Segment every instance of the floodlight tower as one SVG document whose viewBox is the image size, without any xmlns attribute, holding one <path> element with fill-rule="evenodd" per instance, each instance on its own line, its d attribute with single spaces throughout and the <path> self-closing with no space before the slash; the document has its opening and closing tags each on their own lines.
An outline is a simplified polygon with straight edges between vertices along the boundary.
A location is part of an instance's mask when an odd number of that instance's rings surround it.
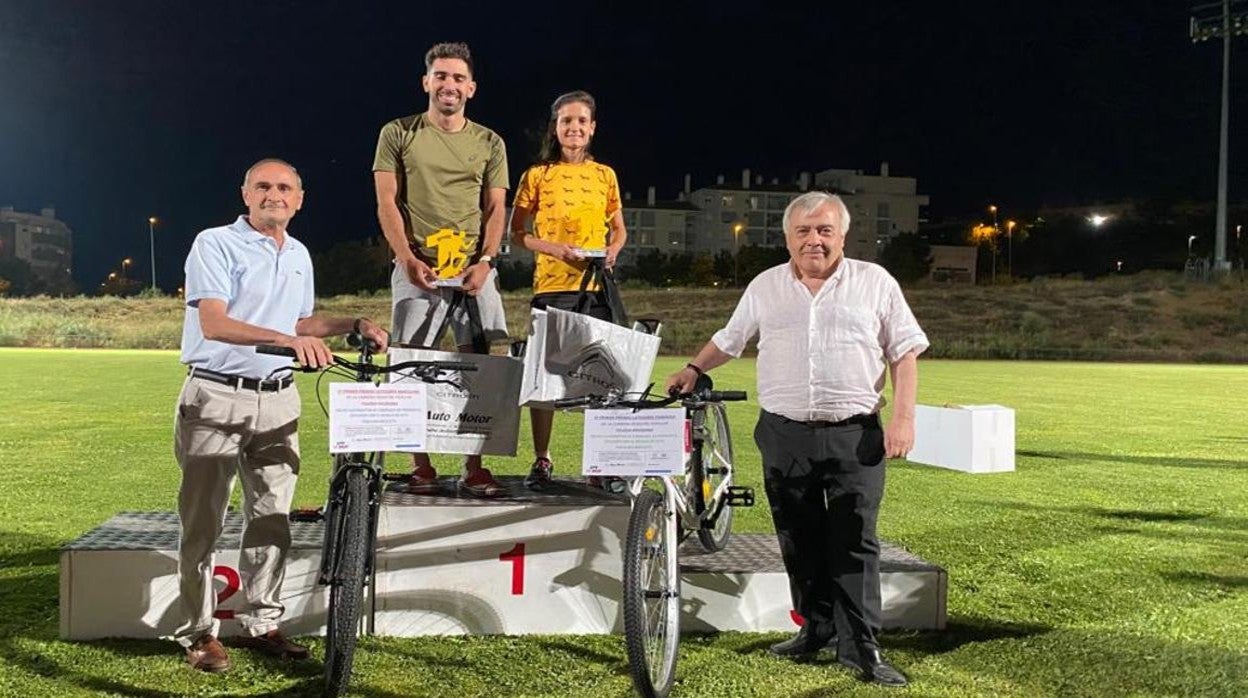
<svg viewBox="0 0 1248 698">
<path fill-rule="evenodd" d="M 1212 38 L 1221 37 L 1223 41 L 1223 54 L 1221 120 L 1217 202 L 1213 269 L 1217 272 L 1229 270 L 1229 263 L 1226 258 L 1228 138 L 1229 122 L 1229 77 L 1231 40 L 1233 35 L 1248 35 L 1248 0 L 1222 0 L 1222 2 L 1203 4 L 1192 8 L 1190 20 L 1190 35 L 1193 43 L 1202 42 Z"/>
</svg>

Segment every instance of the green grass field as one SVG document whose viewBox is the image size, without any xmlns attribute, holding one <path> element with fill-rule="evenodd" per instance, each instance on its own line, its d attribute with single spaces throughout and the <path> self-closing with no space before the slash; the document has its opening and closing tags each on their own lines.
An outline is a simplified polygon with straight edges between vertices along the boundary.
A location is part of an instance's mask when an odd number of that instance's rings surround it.
<svg viewBox="0 0 1248 698">
<path fill-rule="evenodd" d="M 920 402 L 1001 403 L 1018 409 L 1018 472 L 975 476 L 903 463 L 890 465 L 880 533 L 949 571 L 949 627 L 943 632 L 886 634 L 885 649 L 912 680 L 908 695 L 1245 695 L 1248 691 L 1248 435 L 1244 414 L 1248 367 L 1219 366 L 923 361 Z M 316 695 L 320 663 L 287 664 L 236 650 L 231 673 L 212 677 L 188 671 L 172 643 L 150 641 L 63 642 L 57 639 L 58 547 L 122 510 L 171 510 L 179 477 L 171 448 L 171 415 L 183 372 L 173 352 L 0 349 L 0 691 L 0 695 Z M 354 686 L 362 696 L 588 695 L 627 696 L 631 691 L 620 637 L 366 639 L 361 645 Z M 781 635 L 731 634 L 687 638 L 682 645 L 676 696 L 807 696 L 890 693 L 860 684 L 837 664 L 796 665 L 767 657 L 765 647 Z M 302 427 L 305 462 L 297 503 L 316 506 L 323 498 L 328 467 L 324 418 L 316 407 L 309 377 L 302 377 L 305 409 Z M 750 439 L 756 404 L 731 404 L 741 484 L 761 486 L 758 456 Z M 579 426 L 573 416 L 556 423 L 556 464 L 566 474 L 579 462 Z M 718 387 L 753 389 L 753 363 L 742 360 L 716 371 Z M 771 531 L 765 505 L 738 511 L 737 531 Z M 496 473 L 521 474 L 528 458 L 491 461 Z M 660 358 L 659 375 L 684 362 Z M 522 427 L 521 453 L 529 448 L 526 422 Z M 324 648 L 313 638 L 314 657 Z"/>
</svg>

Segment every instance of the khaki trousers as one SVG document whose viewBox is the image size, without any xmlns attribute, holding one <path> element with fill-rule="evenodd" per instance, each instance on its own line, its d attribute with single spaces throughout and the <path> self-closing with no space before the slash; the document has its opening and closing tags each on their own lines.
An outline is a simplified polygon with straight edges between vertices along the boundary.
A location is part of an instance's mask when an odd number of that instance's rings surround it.
<svg viewBox="0 0 1248 698">
<path fill-rule="evenodd" d="M 301 402 L 294 385 L 279 391 L 261 393 L 187 376 L 182 389 L 175 414 L 174 449 L 182 474 L 178 506 L 181 525 L 179 556 L 180 597 L 184 620 L 174 637 L 183 647 L 219 631 L 219 622 L 214 616 L 216 601 L 213 585 L 214 551 L 222 529 L 235 477 L 241 479 L 245 525 L 241 541 L 239 570 L 244 606 L 235 616 L 248 634 L 256 636 L 277 628 L 284 609 L 278 598 L 291 538 L 288 516 L 300 463 L 297 428 Z"/>
</svg>

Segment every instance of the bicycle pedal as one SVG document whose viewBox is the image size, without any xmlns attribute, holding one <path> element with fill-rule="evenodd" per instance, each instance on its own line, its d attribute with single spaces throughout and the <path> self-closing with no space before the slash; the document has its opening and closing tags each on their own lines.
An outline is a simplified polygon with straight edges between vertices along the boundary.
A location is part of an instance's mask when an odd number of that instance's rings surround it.
<svg viewBox="0 0 1248 698">
<path fill-rule="evenodd" d="M 296 522 L 303 522 L 316 523 L 324 520 L 323 510 L 319 509 L 300 509 L 292 510 L 289 514 L 289 520 Z"/>
<path fill-rule="evenodd" d="M 648 599 L 660 599 L 679 598 L 680 596 L 678 592 L 666 590 L 648 590 L 643 593 L 644 597 Z"/>
<path fill-rule="evenodd" d="M 725 504 L 736 507 L 740 506 L 749 507 L 755 505 L 755 497 L 753 488 L 741 486 L 729 486 L 725 494 Z"/>
</svg>

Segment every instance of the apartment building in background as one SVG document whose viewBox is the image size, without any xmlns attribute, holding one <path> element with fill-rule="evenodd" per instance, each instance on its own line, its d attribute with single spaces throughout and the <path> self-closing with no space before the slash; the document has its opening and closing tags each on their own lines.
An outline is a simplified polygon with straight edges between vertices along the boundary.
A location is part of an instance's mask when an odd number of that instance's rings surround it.
<svg viewBox="0 0 1248 698">
<path fill-rule="evenodd" d="M 57 219 L 55 209 L 46 207 L 38 214 L 19 212 L 11 206 L 0 207 L 0 259 L 19 259 L 28 263 L 33 273 L 46 281 L 52 281 L 68 278 L 72 273 L 72 231 L 65 223 Z"/>
<path fill-rule="evenodd" d="M 874 261 L 880 249 L 895 235 L 917 232 L 922 208 L 929 203 L 929 196 L 918 193 L 916 178 L 892 176 L 886 161 L 881 166 L 878 174 L 866 174 L 860 170 L 826 169 L 813 174 L 806 172 L 799 175 L 796 182 L 782 183 L 777 177 L 768 181 L 760 175 L 751 175 L 750 169 L 743 170 L 739 182 L 727 183 L 722 175 L 717 178 L 717 182 L 690 192 L 689 200 L 700 212 L 694 226 L 695 251 L 713 253 L 722 250 L 734 250 L 744 245 L 784 246 L 783 211 L 793 199 L 808 191 L 821 190 L 837 194 L 843 198 L 851 214 L 851 224 L 846 243 L 846 254 L 853 258 Z"/>
<path fill-rule="evenodd" d="M 801 173 L 795 181 L 767 180 L 745 168 L 739 180 L 728 182 L 720 174 L 714 183 L 693 189 L 691 175 L 685 174 L 683 189 L 674 200 L 658 200 L 655 187 L 648 187 L 645 199 L 634 198 L 627 190 L 623 197 L 624 221 L 630 237 L 619 262 L 628 265 L 637 255 L 653 250 L 669 253 L 716 254 L 722 251 L 734 252 L 745 245 L 776 247 L 784 246 L 783 212 L 792 200 L 806 191 L 822 190 L 841 195 L 851 213 L 851 226 L 846 242 L 847 256 L 874 262 L 880 249 L 895 235 L 917 232 L 922 208 L 929 203 L 929 196 L 918 193 L 916 178 L 892 176 L 886 161 L 875 175 L 858 170 L 833 169 Z M 512 258 L 528 260 L 531 256 L 527 251 L 511 248 Z"/>
</svg>

